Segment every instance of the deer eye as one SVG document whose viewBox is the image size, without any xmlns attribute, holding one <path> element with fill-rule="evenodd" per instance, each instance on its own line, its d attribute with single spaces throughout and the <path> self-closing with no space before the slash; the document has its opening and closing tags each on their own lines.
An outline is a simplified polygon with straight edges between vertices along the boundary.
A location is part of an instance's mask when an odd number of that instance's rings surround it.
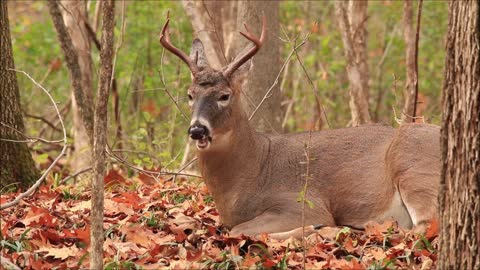
<svg viewBox="0 0 480 270">
<path fill-rule="evenodd" d="M 228 94 L 224 94 L 226 95 L 219 96 L 221 97 L 217 100 L 222 101 L 228 101 L 230 97 L 230 95 Z"/>
<path fill-rule="evenodd" d="M 192 95 L 188 94 L 188 98 L 191 102 L 193 99 Z"/>
</svg>

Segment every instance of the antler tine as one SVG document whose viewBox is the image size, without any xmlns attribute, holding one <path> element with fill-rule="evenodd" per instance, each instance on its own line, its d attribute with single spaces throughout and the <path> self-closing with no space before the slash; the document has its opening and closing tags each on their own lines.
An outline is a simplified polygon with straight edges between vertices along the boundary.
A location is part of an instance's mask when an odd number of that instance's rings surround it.
<svg viewBox="0 0 480 270">
<path fill-rule="evenodd" d="M 266 38 L 265 31 L 266 33 L 266 18 L 264 14 L 262 25 L 262 31 L 259 39 L 253 34 L 250 31 L 247 25 L 245 23 L 244 26 L 247 32 L 241 32 L 239 33 L 255 45 L 244 54 L 240 57 L 239 57 L 227 67 L 223 73 L 226 78 L 228 78 L 242 65 L 256 54 L 263 44 Z"/>
<path fill-rule="evenodd" d="M 187 55 L 171 43 L 169 34 L 169 30 L 168 26 L 170 21 L 169 15 L 169 11 L 167 14 L 167 20 L 165 24 L 162 29 L 159 40 L 162 46 L 166 49 L 180 58 L 184 62 L 188 65 L 191 72 L 194 76 L 198 71 L 198 68 L 195 62 L 192 62 L 188 55 Z"/>
</svg>

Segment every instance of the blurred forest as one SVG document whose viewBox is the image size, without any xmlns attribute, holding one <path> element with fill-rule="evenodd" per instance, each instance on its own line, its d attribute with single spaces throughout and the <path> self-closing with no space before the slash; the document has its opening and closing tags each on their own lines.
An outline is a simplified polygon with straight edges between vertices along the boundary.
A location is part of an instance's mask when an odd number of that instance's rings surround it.
<svg viewBox="0 0 480 270">
<path fill-rule="evenodd" d="M 128 153 L 126 158 L 136 165 L 147 167 L 177 167 L 181 162 L 187 137 L 188 119 L 182 116 L 166 92 L 166 87 L 188 117 L 186 90 L 191 81 L 189 71 L 175 56 L 168 53 L 163 54 L 158 39 L 168 9 L 172 20 L 172 40 L 181 50 L 188 51 L 192 40 L 192 25 L 180 3 L 171 1 L 127 1 L 124 9 L 120 3 L 116 10 L 115 47 L 118 51 L 115 63 L 115 76 L 118 89 L 119 115 L 123 131 L 121 137 L 116 136 L 117 123 L 113 112 L 115 96 L 111 98 L 110 114 L 109 143 L 114 147 L 120 143 L 123 149 L 135 149 L 136 153 Z M 310 2 L 285 1 L 280 4 L 282 64 L 292 49 L 292 44 L 284 41 L 311 32 L 308 42 L 300 50 L 299 54 L 318 93 L 328 121 L 319 127 L 314 124 L 315 98 L 307 78 L 296 60 L 290 60 L 281 79 L 283 132 L 290 132 L 346 127 L 351 119 L 348 103 L 348 80 L 346 72 L 346 63 L 340 31 L 335 17 L 334 3 L 326 1 Z M 369 101 L 372 121 L 396 125 L 403 106 L 406 70 L 402 19 L 403 1 L 373 1 L 368 4 L 367 36 L 370 96 Z M 46 2 L 40 1 L 8 1 L 10 23 L 16 69 L 23 70 L 49 89 L 63 111 L 69 131 L 72 125 L 70 107 L 71 94 L 67 71 Z M 417 115 L 424 116 L 426 122 L 439 124 L 441 119 L 440 97 L 441 93 L 444 59 L 444 40 L 447 24 L 447 3 L 442 1 L 425 1 L 422 12 L 418 59 L 419 81 L 419 102 Z M 18 76 L 22 107 L 24 111 L 27 135 L 53 139 L 59 132 L 47 126 L 38 117 L 44 118 L 55 124 L 59 123 L 47 98 L 24 76 Z M 35 143 L 33 154 L 37 163 L 45 163 L 51 149 Z M 98 79 L 99 51 L 92 47 L 94 70 L 94 81 Z M 88 14 L 94 14 L 95 4 L 89 1 Z M 126 23 L 123 34 L 121 21 L 124 17 Z M 284 115 L 290 105 L 289 114 Z"/>
<path fill-rule="evenodd" d="M 84 1 L 50 0 L 46 1 L 0 1 L 2 52 L 0 70 L 2 85 L 0 124 L 0 212 L 0 268 L 23 269 L 85 269 L 132 269 L 155 268 L 268 269 L 436 269 L 437 259 L 441 269 L 461 265 L 480 265 L 478 246 L 480 170 L 478 110 L 480 52 L 478 44 L 479 1 L 407 1 L 385 0 L 365 1 L 245 1 L 239 2 L 203 1 Z M 197 57 L 191 72 L 172 48 L 165 50 L 158 41 L 168 13 L 171 43 L 188 53 L 194 37 L 201 37 L 212 68 L 229 63 L 249 41 L 239 35 L 246 22 L 256 35 L 260 31 L 260 12 L 267 18 L 267 42 L 249 40 L 262 49 L 257 53 L 252 49 L 229 71 L 237 69 L 255 54 L 255 62 L 242 92 L 243 107 L 253 120 L 248 124 L 237 126 L 238 130 L 251 126 L 259 131 L 287 133 L 342 128 L 380 122 L 395 127 L 406 122 L 421 122 L 441 125 L 442 167 L 439 206 L 440 220 L 429 220 L 424 234 L 398 227 L 398 222 L 368 223 L 363 230 L 345 226 L 312 228 L 319 233 L 304 238 L 306 225 L 302 220 L 302 239 L 275 240 L 271 235 L 235 236 L 217 211 L 222 204 L 195 169 L 195 152 L 186 132 L 203 124 L 190 123 L 187 89 L 203 60 Z M 308 142 L 304 142 L 306 163 L 305 182 L 295 202 L 311 207 L 307 197 L 310 159 L 309 152 L 311 133 Z M 226 152 L 238 161 L 237 150 L 253 141 L 246 135 L 245 144 Z M 420 151 L 416 154 L 436 159 L 436 152 Z M 221 76 L 233 85 L 234 79 L 228 71 Z M 435 186 L 428 182 L 428 187 L 414 192 L 424 194 Z M 221 92 L 217 102 L 227 101 L 230 96 Z M 168 49 L 168 35 L 163 32 L 162 44 Z M 208 131 L 197 143 L 206 141 Z M 234 193 L 244 195 L 241 187 Z M 425 143 L 426 150 L 436 147 Z M 239 169 L 233 165 L 224 171 Z"/>
</svg>

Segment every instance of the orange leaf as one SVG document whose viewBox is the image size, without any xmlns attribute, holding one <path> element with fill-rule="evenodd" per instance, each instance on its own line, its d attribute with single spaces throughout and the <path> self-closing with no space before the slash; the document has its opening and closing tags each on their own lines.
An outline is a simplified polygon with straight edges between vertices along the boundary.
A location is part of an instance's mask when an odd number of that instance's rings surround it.
<svg viewBox="0 0 480 270">
<path fill-rule="evenodd" d="M 113 170 L 110 170 L 106 176 L 105 176 L 104 180 L 106 187 L 108 184 L 119 183 L 125 183 L 126 181 L 124 177 L 120 175 L 117 171 Z"/>
<path fill-rule="evenodd" d="M 431 221 L 430 219 L 429 227 L 428 227 L 426 232 L 425 235 L 426 238 L 432 238 L 439 235 L 439 223 L 437 219 L 432 219 Z"/>
<path fill-rule="evenodd" d="M 78 239 L 83 242 L 88 246 L 90 245 L 90 226 L 87 224 L 84 229 L 76 229 L 74 230 L 77 238 Z"/>
<path fill-rule="evenodd" d="M 196 250 L 187 250 L 186 259 L 189 261 L 197 261 L 201 258 L 202 254 L 202 250 L 200 249 Z"/>
<path fill-rule="evenodd" d="M 263 266 L 269 268 L 270 268 L 276 265 L 277 263 L 267 258 L 266 258 L 264 262 L 263 261 Z"/>
</svg>

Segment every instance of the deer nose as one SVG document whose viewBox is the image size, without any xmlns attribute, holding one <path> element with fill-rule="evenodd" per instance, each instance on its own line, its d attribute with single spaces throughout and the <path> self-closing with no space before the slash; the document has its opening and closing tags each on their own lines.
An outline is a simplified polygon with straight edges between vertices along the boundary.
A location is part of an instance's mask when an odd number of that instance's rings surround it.
<svg viewBox="0 0 480 270">
<path fill-rule="evenodd" d="M 205 125 L 197 124 L 199 125 L 190 126 L 188 133 L 193 140 L 199 140 L 203 138 L 208 135 L 208 130 Z"/>
</svg>

